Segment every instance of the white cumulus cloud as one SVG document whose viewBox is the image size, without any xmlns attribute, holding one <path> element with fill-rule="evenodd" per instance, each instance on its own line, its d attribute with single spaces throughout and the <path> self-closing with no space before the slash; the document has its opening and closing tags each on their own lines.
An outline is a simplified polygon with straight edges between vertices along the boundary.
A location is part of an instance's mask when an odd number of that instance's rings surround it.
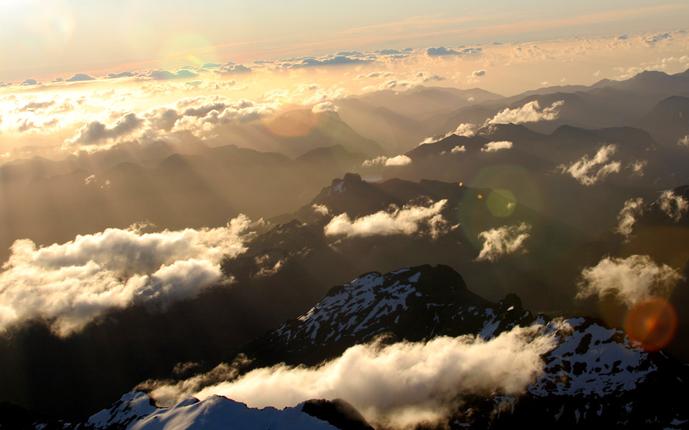
<svg viewBox="0 0 689 430">
<path fill-rule="evenodd" d="M 530 236 L 531 226 L 525 223 L 512 226 L 504 226 L 488 230 L 480 233 L 479 237 L 483 242 L 483 246 L 476 260 L 479 261 L 495 261 L 505 255 L 512 254 L 523 249 L 526 241 Z"/>
<path fill-rule="evenodd" d="M 486 125 L 501 124 L 507 124 L 511 123 L 516 124 L 545 121 L 552 121 L 559 117 L 560 108 L 564 105 L 564 101 L 557 101 L 548 106 L 541 108 L 540 104 L 538 100 L 534 100 L 525 104 L 520 107 L 511 109 L 507 108 L 499 112 L 492 118 L 486 121 Z"/>
<path fill-rule="evenodd" d="M 329 215 L 330 212 L 328 207 L 326 205 L 320 204 L 312 204 L 312 209 L 318 214 L 325 216 Z"/>
<path fill-rule="evenodd" d="M 621 168 L 621 164 L 619 161 L 611 160 L 611 158 L 616 152 L 617 146 L 613 144 L 609 144 L 601 147 L 591 159 L 588 155 L 581 156 L 583 157 L 568 166 L 564 165 L 558 166 L 559 170 L 563 173 L 571 176 L 581 184 L 587 186 L 592 186 L 611 174 L 620 172 Z"/>
<path fill-rule="evenodd" d="M 513 142 L 509 141 L 492 141 L 485 144 L 481 149 L 482 152 L 495 152 L 503 150 L 511 149 L 513 146 Z"/>
<path fill-rule="evenodd" d="M 78 236 L 70 242 L 41 247 L 27 239 L 16 241 L 11 248 L 11 255 L 0 271 L 0 333 L 13 325 L 32 320 L 45 320 L 57 335 L 66 336 L 80 330 L 89 323 L 110 310 L 141 304 L 163 306 L 172 301 L 193 296 L 203 288 L 221 280 L 220 262 L 224 255 L 232 257 L 244 252 L 244 241 L 249 234 L 251 223 L 247 217 L 241 215 L 229 222 L 226 227 L 143 233 L 134 227 L 127 229 L 110 228 L 98 233 Z"/>
<path fill-rule="evenodd" d="M 391 167 L 398 167 L 405 166 L 411 164 L 413 160 L 409 157 L 405 155 L 398 155 L 393 157 L 380 156 L 372 159 L 366 160 L 362 163 L 362 167 L 374 167 L 378 166 Z"/>
<path fill-rule="evenodd" d="M 586 268 L 582 271 L 577 298 L 596 296 L 600 298 L 610 295 L 616 296 L 620 300 L 629 306 L 652 296 L 667 294 L 682 278 L 678 272 L 668 265 L 655 263 L 648 255 L 633 255 L 626 258 L 619 258 L 607 257 L 603 259 L 595 266 Z"/>
<path fill-rule="evenodd" d="M 447 223 L 441 213 L 448 200 L 441 200 L 435 203 L 430 202 L 428 206 L 418 206 L 408 205 L 388 211 L 381 211 L 352 220 L 346 213 L 340 214 L 331 219 L 324 229 L 325 236 L 367 237 L 372 236 L 413 235 L 425 227 L 433 237 L 437 237 L 448 228 Z"/>
</svg>

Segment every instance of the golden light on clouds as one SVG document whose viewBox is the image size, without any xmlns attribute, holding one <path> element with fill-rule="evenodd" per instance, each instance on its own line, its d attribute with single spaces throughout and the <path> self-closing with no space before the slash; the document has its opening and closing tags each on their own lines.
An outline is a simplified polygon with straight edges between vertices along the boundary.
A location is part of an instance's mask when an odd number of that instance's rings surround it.
<svg viewBox="0 0 689 430">
<path fill-rule="evenodd" d="M 0 86 L 0 128 L 5 144 L 2 153 L 12 153 L 2 161 L 34 155 L 64 157 L 64 142 L 86 124 L 93 121 L 111 124 L 128 112 L 144 117 L 152 110 L 175 108 L 180 101 L 192 98 L 204 99 L 223 98 L 232 101 L 248 100 L 276 114 L 292 109 L 311 110 L 315 105 L 329 106 L 344 98 L 386 90 L 397 93 L 423 86 L 466 88 L 478 87 L 501 95 L 511 95 L 549 82 L 553 85 L 590 84 L 604 78 L 625 78 L 644 70 L 661 70 L 672 74 L 689 68 L 689 36 L 683 32 L 656 33 L 608 37 L 421 49 L 331 53 L 327 55 L 234 64 L 211 38 L 199 32 L 178 32 L 157 43 L 154 57 L 109 69 L 76 70 L 59 78 L 35 76 L 37 82 L 29 81 Z M 70 24 L 72 17 L 54 4 L 35 17 L 36 35 L 41 37 L 40 29 L 56 27 L 48 33 L 61 35 L 54 40 L 53 48 L 59 51 L 62 38 L 76 37 Z M 263 121 L 273 133 L 283 136 L 303 136 L 316 126 L 307 117 L 288 126 L 270 117 L 262 117 Z M 137 44 L 151 44 L 147 28 L 131 23 L 131 31 L 125 42 L 136 59 L 152 48 L 147 45 L 137 52 Z M 68 82 L 73 75 L 94 77 L 91 81 Z M 520 201 L 529 202 L 518 189 L 510 189 Z M 25 109 L 28 105 L 46 104 L 43 108 Z M 140 13 L 129 3 L 129 14 Z"/>
</svg>

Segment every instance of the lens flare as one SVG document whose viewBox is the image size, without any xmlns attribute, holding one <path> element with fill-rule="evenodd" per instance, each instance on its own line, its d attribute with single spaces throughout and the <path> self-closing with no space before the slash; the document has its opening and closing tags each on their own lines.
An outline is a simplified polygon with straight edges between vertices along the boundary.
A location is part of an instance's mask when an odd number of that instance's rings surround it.
<svg viewBox="0 0 689 430">
<path fill-rule="evenodd" d="M 677 327 L 677 317 L 675 309 L 667 300 L 660 298 L 652 298 L 636 304 L 629 311 L 625 319 L 625 330 L 628 336 L 634 341 L 638 342 L 645 351 L 657 351 L 668 345 L 674 337 Z"/>
<path fill-rule="evenodd" d="M 491 190 L 486 200 L 487 207 L 493 216 L 503 218 L 510 216 L 515 210 L 517 201 L 515 196 L 510 190 L 504 189 Z"/>
</svg>

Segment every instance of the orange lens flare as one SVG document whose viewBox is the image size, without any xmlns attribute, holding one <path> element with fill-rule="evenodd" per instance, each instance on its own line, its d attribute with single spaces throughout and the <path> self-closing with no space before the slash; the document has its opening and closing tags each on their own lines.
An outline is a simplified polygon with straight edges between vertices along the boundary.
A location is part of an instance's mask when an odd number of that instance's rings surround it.
<svg viewBox="0 0 689 430">
<path fill-rule="evenodd" d="M 625 321 L 625 330 L 628 336 L 634 341 L 638 342 L 645 351 L 657 351 L 668 345 L 674 337 L 677 327 L 677 316 L 674 308 L 667 300 L 660 298 L 653 298 L 638 303 L 631 308 L 627 314 Z"/>
</svg>

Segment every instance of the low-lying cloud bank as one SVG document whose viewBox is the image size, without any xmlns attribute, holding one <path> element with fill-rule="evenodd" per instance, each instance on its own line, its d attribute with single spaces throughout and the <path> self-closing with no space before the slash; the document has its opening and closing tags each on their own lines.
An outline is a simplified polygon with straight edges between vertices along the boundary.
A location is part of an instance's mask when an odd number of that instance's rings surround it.
<svg viewBox="0 0 689 430">
<path fill-rule="evenodd" d="M 225 227 L 144 233 L 136 229 L 108 229 L 99 233 L 78 236 L 70 242 L 42 247 L 27 239 L 16 241 L 11 248 L 11 255 L 0 271 L 0 333 L 14 325 L 33 320 L 45 320 L 57 335 L 66 336 L 81 330 L 89 323 L 111 310 L 142 304 L 164 307 L 171 302 L 194 296 L 202 289 L 223 279 L 219 264 L 224 255 L 234 257 L 245 251 L 244 242 L 250 235 L 251 222 L 246 216 L 240 215 L 229 222 Z"/>
<path fill-rule="evenodd" d="M 595 266 L 586 268 L 582 271 L 577 298 L 614 296 L 627 305 L 631 306 L 638 302 L 653 296 L 668 294 L 671 290 L 682 278 L 678 271 L 668 265 L 655 263 L 648 255 L 633 255 L 626 258 L 605 257 Z"/>
<path fill-rule="evenodd" d="M 347 213 L 336 215 L 323 229 L 326 236 L 364 237 L 377 236 L 406 235 L 412 235 L 422 231 L 427 231 L 434 239 L 451 228 L 441 213 L 448 201 L 444 199 L 434 203 L 430 202 L 428 206 L 421 206 L 407 205 L 400 208 L 394 208 L 390 211 L 381 211 L 352 220 Z"/>
<path fill-rule="evenodd" d="M 592 186 L 611 174 L 621 172 L 621 163 L 610 159 L 617 152 L 617 146 L 613 144 L 609 144 L 601 147 L 591 159 L 587 154 L 580 159 L 568 166 L 562 164 L 558 167 L 561 173 L 568 174 L 584 186 Z"/>
<path fill-rule="evenodd" d="M 212 377 L 195 377 L 193 383 L 181 382 L 173 385 L 153 384 L 152 397 L 161 403 L 171 403 L 189 396 L 205 399 L 213 395 L 220 395 L 246 403 L 252 407 L 289 407 L 309 399 L 319 398 L 332 399 L 341 398 L 351 403 L 371 422 L 378 425 L 406 428 L 425 422 L 435 422 L 449 415 L 460 396 L 500 393 L 510 395 L 519 395 L 543 373 L 544 363 L 540 356 L 555 347 L 554 335 L 547 332 L 542 325 L 527 328 L 517 327 L 488 341 L 473 336 L 439 337 L 427 342 L 402 342 L 386 346 L 376 343 L 354 346 L 346 350 L 340 357 L 316 367 L 293 367 L 282 365 L 257 369 L 231 381 L 216 380 L 211 386 Z M 226 369 L 220 369 L 219 376 L 234 375 Z M 206 386 L 201 389 L 200 382 L 205 382 Z"/>
<path fill-rule="evenodd" d="M 482 248 L 476 260 L 479 261 L 495 261 L 501 257 L 507 255 L 523 250 L 525 243 L 530 236 L 531 226 L 525 223 L 512 226 L 504 226 L 488 230 L 480 233 L 479 238 L 484 241 Z"/>
</svg>

